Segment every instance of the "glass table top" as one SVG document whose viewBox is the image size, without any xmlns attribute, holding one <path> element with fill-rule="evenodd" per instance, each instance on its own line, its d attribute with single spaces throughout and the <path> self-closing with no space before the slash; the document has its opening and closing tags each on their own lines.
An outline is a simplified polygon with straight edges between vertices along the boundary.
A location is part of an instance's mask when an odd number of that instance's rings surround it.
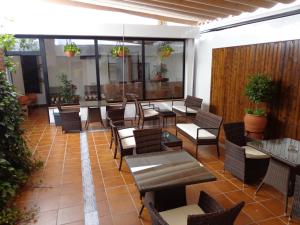
<svg viewBox="0 0 300 225">
<path fill-rule="evenodd" d="M 292 166 L 296 167 L 300 166 L 300 141 L 295 140 L 290 138 L 280 138 L 282 139 L 264 140 L 259 140 L 248 142 L 247 145 L 257 149 L 271 156 Z"/>
<path fill-rule="evenodd" d="M 169 142 L 174 142 L 181 141 L 179 138 L 169 132 L 165 131 L 163 131 L 162 134 L 162 143 Z"/>
</svg>

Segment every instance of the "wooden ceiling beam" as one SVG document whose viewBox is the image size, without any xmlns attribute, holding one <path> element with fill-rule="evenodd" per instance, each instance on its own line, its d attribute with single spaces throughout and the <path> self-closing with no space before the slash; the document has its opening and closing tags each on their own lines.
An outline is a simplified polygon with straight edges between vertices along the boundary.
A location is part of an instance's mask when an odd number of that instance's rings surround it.
<svg viewBox="0 0 300 225">
<path fill-rule="evenodd" d="M 276 3 L 265 0 L 242 0 L 244 1 L 236 0 L 225 0 L 228 1 L 233 2 L 241 4 L 253 6 L 258 8 L 262 7 L 263 8 L 270 8 L 274 6 L 275 4 Z"/>
<path fill-rule="evenodd" d="M 199 21 L 195 19 L 186 19 L 170 16 L 149 13 L 143 12 L 134 11 L 134 10 L 121 9 L 117 7 L 110 7 L 104 6 L 88 3 L 75 1 L 69 0 L 43 0 L 45 1 L 64 5 L 77 7 L 86 8 L 90 9 L 107 11 L 120 12 L 132 15 L 145 17 L 159 20 L 177 23 L 180 23 L 190 25 L 196 25 L 200 22 Z"/>
<path fill-rule="evenodd" d="M 239 2 L 232 2 L 224 0 L 200 0 L 202 1 L 196 0 L 186 0 L 186 2 L 191 2 L 195 3 L 200 6 L 202 5 L 206 5 L 217 6 L 221 8 L 227 9 L 231 9 L 236 10 L 242 12 L 252 12 L 256 10 L 257 8 L 253 6 L 249 5 L 242 4 Z"/>
<path fill-rule="evenodd" d="M 197 12 L 197 10 L 204 11 L 226 15 L 238 15 L 243 11 L 230 8 L 224 8 L 216 6 L 209 5 L 203 4 L 199 4 L 199 2 L 186 1 L 180 0 L 122 0 L 125 1 L 135 3 L 142 3 L 146 4 L 150 6 L 166 7 L 174 9 L 183 9 L 187 11 L 190 11 Z"/>
<path fill-rule="evenodd" d="M 126 3 L 131 5 L 131 7 L 138 6 L 146 6 L 155 9 L 164 11 L 169 12 L 184 14 L 188 15 L 189 16 L 200 17 L 204 19 L 214 19 L 220 17 L 226 17 L 230 14 L 214 12 L 210 12 L 205 10 L 191 9 L 191 8 L 180 6 L 182 7 L 173 6 L 165 3 L 153 4 L 148 2 L 150 1 L 142 0 L 108 0 L 111 2 L 121 2 Z"/>
</svg>

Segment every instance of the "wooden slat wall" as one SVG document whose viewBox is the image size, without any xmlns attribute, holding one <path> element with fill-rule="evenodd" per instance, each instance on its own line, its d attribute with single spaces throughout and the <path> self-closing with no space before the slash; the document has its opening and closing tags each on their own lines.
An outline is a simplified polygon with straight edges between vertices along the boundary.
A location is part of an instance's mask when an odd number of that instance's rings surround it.
<svg viewBox="0 0 300 225">
<path fill-rule="evenodd" d="M 300 46 L 300 40 L 287 41 L 234 47 L 213 49 L 212 78 L 211 87 L 211 106 L 210 111 L 219 115 L 223 116 L 225 122 L 242 121 L 244 116 L 244 109 L 251 106 L 246 96 L 244 96 L 244 88 L 249 75 L 256 73 L 265 73 L 270 75 L 276 83 L 276 93 L 271 104 L 268 105 L 269 115 L 269 121 L 266 136 L 267 138 L 290 137 L 300 140 Z"/>
</svg>

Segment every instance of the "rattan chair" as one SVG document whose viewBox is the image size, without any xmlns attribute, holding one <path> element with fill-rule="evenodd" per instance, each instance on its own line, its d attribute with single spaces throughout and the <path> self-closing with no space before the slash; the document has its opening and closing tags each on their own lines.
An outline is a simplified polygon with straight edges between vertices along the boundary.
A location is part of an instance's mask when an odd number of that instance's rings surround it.
<svg viewBox="0 0 300 225">
<path fill-rule="evenodd" d="M 62 129 L 63 132 L 76 131 L 82 131 L 81 117 L 80 116 L 78 111 L 73 111 L 67 110 L 69 111 L 60 111 L 60 113 Z"/>
<path fill-rule="evenodd" d="M 236 219 L 239 214 L 245 203 L 241 202 L 232 207 L 227 209 L 223 208 L 220 204 L 205 192 L 201 190 L 199 199 L 198 204 L 184 206 L 177 208 L 160 212 L 156 210 L 151 202 L 145 203 L 151 218 L 153 225 L 185 225 L 183 224 L 192 225 L 233 225 Z"/>
<path fill-rule="evenodd" d="M 138 126 L 139 128 L 141 123 L 141 129 L 145 128 L 144 127 L 144 122 L 147 121 L 153 121 L 154 124 L 154 121 L 158 121 L 158 126 L 160 126 L 160 118 L 159 113 L 156 109 L 155 111 L 154 105 L 153 107 L 144 109 L 141 103 L 136 99 L 135 100 L 135 105 L 138 110 Z"/>
<path fill-rule="evenodd" d="M 263 177 L 266 173 L 268 167 L 269 161 L 269 156 L 253 148 L 246 145 L 248 140 L 245 135 L 244 122 L 236 122 L 234 123 L 227 123 L 223 125 L 224 130 L 226 139 L 225 142 L 225 150 L 224 171 L 226 170 L 241 180 L 245 183 L 255 182 Z"/>
<path fill-rule="evenodd" d="M 114 158 L 116 158 L 117 153 L 117 149 L 119 149 L 120 153 L 120 157 L 119 170 L 121 170 L 123 159 L 124 156 L 131 155 L 133 154 L 133 150 L 135 147 L 135 140 L 133 135 L 133 131 L 137 129 L 136 127 L 132 126 L 126 127 L 125 124 L 126 121 L 122 120 L 116 121 L 112 121 L 111 119 L 110 124 L 111 128 L 113 132 L 113 136 L 116 144 L 115 145 Z M 131 124 L 133 124 L 133 121 L 131 121 Z M 131 120 L 126 120 L 129 121 Z"/>
<path fill-rule="evenodd" d="M 86 129 L 88 129 L 90 123 L 94 123 L 97 122 L 101 123 L 101 124 L 104 128 L 104 125 L 102 119 L 101 111 L 101 107 L 88 107 L 87 110 L 87 120 L 85 126 Z"/>
<path fill-rule="evenodd" d="M 173 100 L 172 103 L 172 111 L 176 112 L 175 113 L 185 117 L 192 116 L 192 117 L 196 116 L 198 110 L 202 108 L 201 107 L 203 99 L 194 97 L 188 95 L 186 99 L 184 100 Z M 175 103 L 177 101 L 184 101 L 184 105 L 174 105 L 174 101 Z"/>
<path fill-rule="evenodd" d="M 300 176 L 298 175 L 296 175 L 296 178 L 294 190 L 294 194 L 292 208 L 289 219 L 290 219 L 295 216 L 298 218 L 300 218 Z"/>
</svg>

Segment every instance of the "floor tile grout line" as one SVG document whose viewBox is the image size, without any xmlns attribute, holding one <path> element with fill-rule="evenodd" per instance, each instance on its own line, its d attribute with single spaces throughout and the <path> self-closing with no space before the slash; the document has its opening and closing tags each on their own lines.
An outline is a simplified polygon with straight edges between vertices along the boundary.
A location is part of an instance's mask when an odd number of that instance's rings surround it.
<svg viewBox="0 0 300 225">
<path fill-rule="evenodd" d="M 44 176 L 45 169 L 47 165 L 48 160 L 52 151 L 54 144 L 55 141 L 54 141 L 57 134 L 58 129 L 56 127 L 56 131 L 54 137 L 53 137 L 51 145 L 46 159 L 44 165 L 42 173 L 42 176 Z"/>
<path fill-rule="evenodd" d="M 34 156 L 37 150 L 38 145 L 40 142 L 44 134 L 47 127 L 46 125 L 37 143 L 34 148 L 33 153 L 32 151 L 32 156 Z"/>
<path fill-rule="evenodd" d="M 84 203 L 84 221 L 85 225 L 99 225 L 99 218 L 97 206 L 96 202 L 96 198 L 93 179 L 91 164 L 89 153 L 89 146 L 88 144 L 87 131 L 80 133 L 80 145 L 81 157 L 82 187 Z"/>
<path fill-rule="evenodd" d="M 133 205 L 136 210 L 137 213 L 139 213 L 139 211 L 135 204 L 134 200 L 129 190 L 128 185 L 127 185 L 123 175 L 120 170 L 119 172 L 122 178 L 128 192 Z M 104 134 L 106 138 L 107 143 L 109 143 L 108 138 L 106 132 L 104 132 Z M 139 218 L 139 219 L 142 224 L 143 225 L 144 225 L 142 218 Z M 118 168 L 118 165 L 117 160 L 114 160 L 114 161 Z M 113 153 L 111 148 L 110 151 L 112 154 L 113 157 Z"/>
</svg>

